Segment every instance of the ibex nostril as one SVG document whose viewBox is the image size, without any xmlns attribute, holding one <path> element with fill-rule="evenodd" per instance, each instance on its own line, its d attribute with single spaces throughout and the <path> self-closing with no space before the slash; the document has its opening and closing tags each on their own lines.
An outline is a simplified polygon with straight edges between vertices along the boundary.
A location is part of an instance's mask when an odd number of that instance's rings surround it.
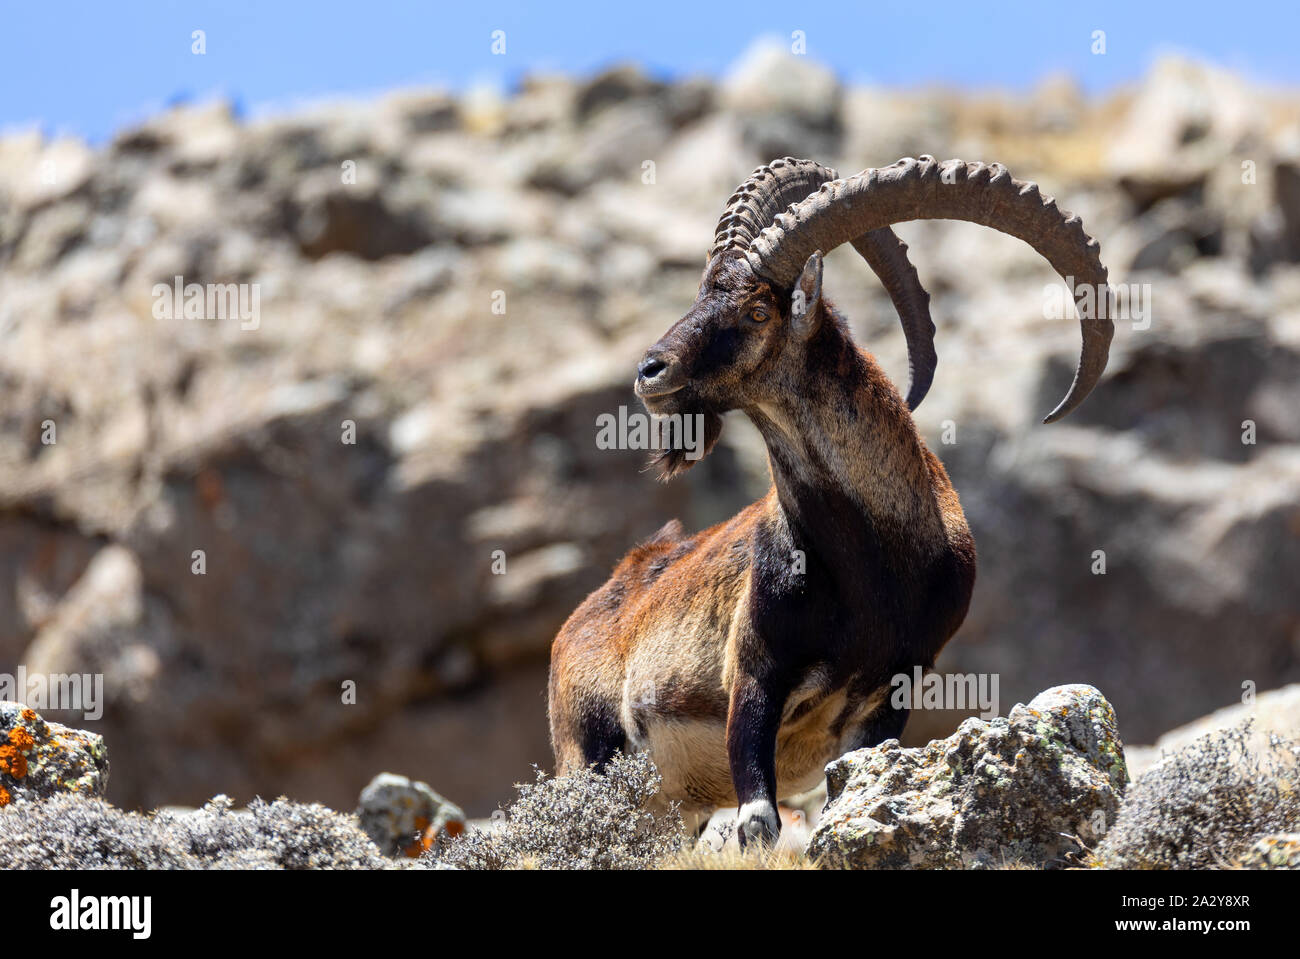
<svg viewBox="0 0 1300 959">
<path fill-rule="evenodd" d="M 651 356 L 646 358 L 638 365 L 638 374 L 641 379 L 646 380 L 652 380 L 667 369 L 668 364 L 659 356 Z"/>
</svg>

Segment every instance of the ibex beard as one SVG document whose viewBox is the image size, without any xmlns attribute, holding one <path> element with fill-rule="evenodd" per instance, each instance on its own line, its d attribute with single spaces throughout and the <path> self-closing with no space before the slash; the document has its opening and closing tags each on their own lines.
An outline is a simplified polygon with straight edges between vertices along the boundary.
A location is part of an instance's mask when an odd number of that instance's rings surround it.
<svg viewBox="0 0 1300 959">
<path fill-rule="evenodd" d="M 774 842 L 780 830 L 776 802 L 817 785 L 828 760 L 901 735 L 909 709 L 889 702 L 891 676 L 928 668 L 965 618 L 975 579 L 975 546 L 944 465 L 925 446 L 910 415 L 930 386 L 936 363 L 928 297 L 890 224 L 920 218 L 960 219 L 993 227 L 1028 241 L 1062 277 L 1077 277 L 1076 305 L 1108 288 L 1095 241 L 1034 184 L 1013 180 L 1002 167 L 922 157 L 843 179 L 821 164 L 789 158 L 758 168 L 731 198 L 720 220 L 695 304 L 644 356 L 634 389 L 650 413 L 703 415 L 705 454 L 720 438 L 724 413 L 739 409 L 755 424 L 766 444 L 773 484 L 767 495 L 726 522 L 691 536 L 674 520 L 622 559 L 609 580 L 572 614 L 553 643 L 549 690 L 550 731 L 559 774 L 608 761 L 616 751 L 647 750 L 664 778 L 659 799 L 702 815 L 722 806 L 739 806 L 739 842 Z M 822 294 L 822 252 L 850 242 L 880 278 L 897 309 L 907 342 L 911 377 L 905 400 L 868 352 L 855 345 L 844 320 Z M 1072 387 L 1046 421 L 1058 420 L 1082 402 L 1105 370 L 1111 321 L 1080 311 L 1083 349 Z M 678 450 L 665 450 L 658 460 L 663 477 L 672 478 L 694 465 Z"/>
</svg>

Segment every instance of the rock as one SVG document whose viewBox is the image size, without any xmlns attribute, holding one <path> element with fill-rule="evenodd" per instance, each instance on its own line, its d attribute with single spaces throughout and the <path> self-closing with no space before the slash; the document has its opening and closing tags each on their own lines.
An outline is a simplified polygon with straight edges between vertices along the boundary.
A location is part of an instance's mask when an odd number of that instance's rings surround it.
<svg viewBox="0 0 1300 959">
<path fill-rule="evenodd" d="M 189 174 L 204 171 L 232 156 L 239 143 L 240 129 L 229 101 L 219 99 L 199 104 L 180 104 L 165 111 L 115 138 L 112 149 L 120 153 L 166 153 L 173 169 Z"/>
<path fill-rule="evenodd" d="M 85 143 L 70 137 L 61 137 L 47 142 L 38 132 L 9 139 L 0 153 L 5 171 L 0 177 L 0 189 L 4 189 L 18 210 L 32 210 L 71 196 L 84 187 L 94 172 L 94 154 Z"/>
<path fill-rule="evenodd" d="M 1151 270 L 1178 273 L 1202 254 L 1219 252 L 1222 245 L 1221 224 L 1213 211 L 1206 209 L 1201 203 L 1180 197 L 1172 197 L 1156 202 L 1140 216 L 1126 224 L 1114 234 L 1108 246 L 1108 255 L 1121 271 Z"/>
<path fill-rule="evenodd" d="M 1049 74 L 1035 89 L 1029 105 L 1031 112 L 1030 121 L 1034 130 L 1041 132 L 1055 132 L 1071 130 L 1082 124 L 1087 105 L 1083 93 L 1074 77 L 1067 73 Z"/>
<path fill-rule="evenodd" d="M 954 735 L 921 748 L 902 749 L 896 740 L 847 754 L 827 766 L 828 803 L 808 844 L 808 854 L 837 868 L 994 868 L 1012 863 L 1044 868 L 1063 864 L 1065 855 L 1079 851 L 1077 842 L 1062 833 L 1090 841 L 1113 819 L 1128 779 L 1114 713 L 1106 699 L 1092 686 L 1075 685 L 1050 688 L 1026 705 L 1015 705 L 1007 719 L 966 719 Z"/>
<path fill-rule="evenodd" d="M 361 792 L 357 814 L 362 828 L 385 855 L 416 858 L 439 843 L 442 839 L 455 837 L 464 831 L 466 825 L 464 812 L 431 789 L 427 784 L 389 773 L 380 773 Z"/>
<path fill-rule="evenodd" d="M 1109 152 L 1109 172 L 1116 177 L 1137 204 L 1144 207 L 1158 199 L 1184 191 L 1203 182 L 1212 169 L 1250 141 L 1262 118 L 1254 94 L 1241 80 L 1226 71 L 1175 57 L 1160 58 L 1144 81 L 1124 123 L 1116 135 Z"/>
<path fill-rule="evenodd" d="M 454 97 L 442 91 L 426 90 L 405 90 L 384 98 L 383 108 L 398 116 L 408 131 L 415 134 L 423 134 L 456 130 L 460 121 L 458 108 Z"/>
<path fill-rule="evenodd" d="M 104 796 L 108 783 L 109 767 L 107 750 L 101 736 L 46 721 L 33 710 L 17 702 L 0 700 L 0 806 L 45 800 L 52 796 L 64 794 L 95 798 Z"/>
<path fill-rule="evenodd" d="M 601 109 L 613 104 L 619 104 L 631 99 L 652 97 L 663 91 L 665 85 L 651 79 L 642 68 L 634 64 L 623 64 L 603 71 L 585 82 L 578 91 L 576 101 L 577 118 L 583 121 Z"/>
<path fill-rule="evenodd" d="M 57 524 L 53 527 L 35 517 L 2 517 L 0 521 L 0 669 L 18 661 L 33 633 L 47 621 L 70 588 L 82 574 L 101 544 L 94 539 Z M 39 432 L 39 422 L 32 425 Z"/>
<path fill-rule="evenodd" d="M 656 100 L 643 98 L 611 103 L 596 112 L 575 136 L 557 132 L 528 144 L 525 181 L 533 189 L 553 191 L 569 196 L 577 195 L 602 179 L 638 182 L 647 168 L 643 165 L 657 159 L 670 135 L 670 127 L 662 104 Z"/>
<path fill-rule="evenodd" d="M 837 124 L 841 93 L 838 82 L 832 72 L 814 61 L 796 56 L 778 41 L 760 40 L 753 44 L 731 69 L 723 84 L 724 105 L 741 115 L 790 114 L 801 118 L 816 126 L 828 128 Z"/>
<path fill-rule="evenodd" d="M 1240 868 L 1251 869 L 1273 869 L 1300 870 L 1300 833 L 1293 833 L 1271 834 L 1258 840 L 1238 859 L 1237 864 Z"/>
<path fill-rule="evenodd" d="M 779 42 L 760 39 L 752 45 L 730 71 L 723 84 L 722 103 L 740 119 L 746 141 L 754 154 L 766 160 L 787 155 L 820 156 L 837 153 L 842 132 L 841 110 L 842 92 L 834 73 L 802 56 L 797 56 Z"/>
<path fill-rule="evenodd" d="M 1293 146 L 1288 149 L 1287 156 L 1276 163 L 1273 173 L 1274 188 L 1273 195 L 1276 210 L 1280 213 L 1280 221 L 1277 225 L 1279 248 L 1275 251 L 1277 259 L 1284 259 L 1293 262 L 1300 261 L 1300 130 L 1296 130 L 1292 137 Z"/>
<path fill-rule="evenodd" d="M 1208 372 L 1192 379 L 1158 370 L 1152 346 L 1151 364 L 1129 381 L 1122 357 L 1093 409 L 1081 409 L 1077 425 L 1011 436 L 966 420 L 961 441 L 943 452 L 980 550 L 980 579 L 965 624 L 937 662 L 944 673 L 1000 673 L 1001 695 L 1013 701 L 1031 694 L 1035 680 L 1063 673 L 1103 680 L 1130 739 L 1148 743 L 1172 727 L 1193 720 L 1215 704 L 1240 698 L 1243 681 L 1270 687 L 1300 680 L 1300 664 L 1291 660 L 1298 596 L 1288 585 L 1300 577 L 1300 446 L 1279 439 L 1260 446 L 1242 446 L 1242 419 L 1258 419 L 1256 432 L 1292 424 L 1264 413 L 1253 377 L 1276 361 L 1279 372 L 1291 364 L 1283 350 L 1275 354 L 1255 343 L 1187 351 L 1187 363 Z M 1234 377 L 1223 366 L 1240 361 L 1245 370 L 1240 389 L 1247 406 L 1228 419 L 1213 413 L 1199 420 L 1192 412 L 1205 394 L 1172 385 L 1172 380 L 1226 385 Z M 906 735 L 923 739 L 943 735 L 945 726 L 961 716 L 915 715 Z M 1116 425 L 1114 429 L 1086 429 L 1093 417 Z M 1157 685 L 1144 679 L 1155 669 L 1167 680 Z"/>
<path fill-rule="evenodd" d="M 847 176 L 867 167 L 887 165 L 899 158 L 929 153 L 945 158 L 954 153 L 947 145 L 955 119 L 956 105 L 947 97 L 910 94 L 900 95 L 893 90 L 870 87 L 849 89 L 844 92 L 844 110 L 843 159 L 837 171 Z"/>
<path fill-rule="evenodd" d="M 113 543 L 100 550 L 42 627 L 27 651 L 25 662 L 29 672 L 46 676 L 76 673 L 106 677 L 100 689 L 103 702 L 42 707 L 70 723 L 86 723 L 98 729 L 115 729 L 111 720 L 101 725 L 103 713 L 130 712 L 139 703 L 167 699 L 157 685 L 166 675 L 177 651 L 172 641 L 176 624 L 157 597 L 145 593 L 139 561 L 129 549 Z M 173 689 L 174 694 L 183 695 L 183 688 Z"/>
<path fill-rule="evenodd" d="M 331 253 L 344 252 L 369 260 L 415 252 L 432 241 L 433 235 L 419 217 L 394 208 L 387 198 L 373 190 L 339 184 L 337 176 L 307 180 L 298 198 L 299 209 L 296 214 L 296 235 L 303 254 L 315 260 Z"/>
</svg>

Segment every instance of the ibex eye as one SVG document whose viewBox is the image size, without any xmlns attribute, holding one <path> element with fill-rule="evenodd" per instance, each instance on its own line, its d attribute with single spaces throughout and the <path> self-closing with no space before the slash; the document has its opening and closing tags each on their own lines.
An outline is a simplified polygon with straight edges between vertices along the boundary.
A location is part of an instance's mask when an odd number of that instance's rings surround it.
<svg viewBox="0 0 1300 959">
<path fill-rule="evenodd" d="M 768 320 L 768 314 L 765 310 L 759 309 L 750 310 L 749 317 L 754 323 L 762 323 Z"/>
</svg>

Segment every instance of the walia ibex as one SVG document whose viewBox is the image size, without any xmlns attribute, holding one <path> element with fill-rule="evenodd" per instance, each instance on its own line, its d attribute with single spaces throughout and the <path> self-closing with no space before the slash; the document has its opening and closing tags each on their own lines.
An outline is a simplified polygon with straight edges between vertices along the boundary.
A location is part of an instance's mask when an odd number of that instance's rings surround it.
<svg viewBox="0 0 1300 959">
<path fill-rule="evenodd" d="M 609 579 L 572 614 L 554 641 L 549 686 L 550 733 L 560 773 L 607 760 L 618 750 L 648 750 L 663 776 L 662 796 L 695 813 L 739 804 L 739 841 L 771 842 L 779 832 L 776 800 L 815 786 L 832 757 L 901 735 L 909 712 L 890 703 L 890 677 L 932 664 L 966 615 L 977 567 L 973 539 L 944 467 L 922 442 L 910 414 L 928 390 L 936 363 L 929 300 L 890 224 L 918 219 L 959 219 L 991 227 L 1029 242 L 1073 288 L 1084 344 L 1072 387 L 1044 422 L 1056 421 L 1078 406 L 1096 385 L 1107 363 L 1112 324 L 1093 304 L 1110 296 L 1096 242 L 1033 183 L 1014 180 L 1002 166 L 920 157 L 841 179 L 832 169 L 790 157 L 759 168 L 736 190 L 720 219 L 695 304 L 645 353 L 634 388 L 651 414 L 700 414 L 705 418 L 705 451 L 717 442 L 725 411 L 742 409 L 766 442 L 773 485 L 767 495 L 728 521 L 691 536 L 674 520 L 624 558 Z M 902 319 L 912 373 L 906 402 L 868 353 L 853 343 L 844 320 L 822 296 L 822 254 L 850 241 L 880 277 Z M 665 478 L 693 465 L 678 449 L 659 457 Z"/>
</svg>

